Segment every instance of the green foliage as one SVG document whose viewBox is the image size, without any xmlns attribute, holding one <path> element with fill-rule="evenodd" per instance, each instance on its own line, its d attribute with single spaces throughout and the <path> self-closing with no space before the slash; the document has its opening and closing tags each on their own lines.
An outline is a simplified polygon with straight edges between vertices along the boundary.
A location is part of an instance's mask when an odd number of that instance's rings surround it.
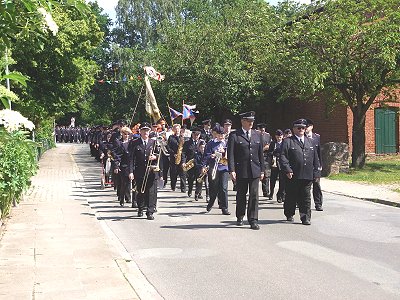
<svg viewBox="0 0 400 300">
<path fill-rule="evenodd" d="M 89 12 L 84 16 L 75 9 L 63 6 L 53 9 L 53 17 L 60 28 L 56 36 L 48 35 L 43 48 L 38 48 L 30 43 L 30 40 L 21 38 L 16 40 L 13 46 L 13 57 L 17 62 L 14 67 L 31 79 L 27 88 L 19 91 L 21 101 L 15 107 L 36 123 L 51 116 L 58 116 L 71 111 L 77 111 L 81 103 L 92 86 L 98 67 L 91 57 L 92 52 L 102 40 L 102 34 L 97 25 L 95 16 Z"/>
<path fill-rule="evenodd" d="M 0 211 L 1 213 L 0 218 L 5 217 L 8 213 L 13 200 L 19 202 L 22 194 L 30 185 L 30 178 L 36 173 L 37 167 L 36 158 L 37 150 L 37 144 L 26 138 L 26 133 L 19 131 L 8 133 L 2 126 L 0 129 Z"/>
</svg>

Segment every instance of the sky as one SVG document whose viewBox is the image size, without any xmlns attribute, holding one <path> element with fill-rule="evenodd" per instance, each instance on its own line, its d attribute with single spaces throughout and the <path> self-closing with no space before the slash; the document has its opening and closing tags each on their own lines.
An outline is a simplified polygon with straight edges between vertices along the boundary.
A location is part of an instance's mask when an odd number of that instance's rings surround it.
<svg viewBox="0 0 400 300">
<path fill-rule="evenodd" d="M 105 13 L 107 13 L 112 20 L 115 20 L 116 16 L 115 11 L 115 9 L 114 9 L 118 2 L 118 0 L 97 0 L 99 6 L 103 8 Z M 265 0 L 268 2 L 273 5 L 277 4 L 278 2 L 282 2 L 282 0 Z M 312 1 L 310 0 L 297 0 L 298 2 L 303 3 L 309 4 Z"/>
</svg>

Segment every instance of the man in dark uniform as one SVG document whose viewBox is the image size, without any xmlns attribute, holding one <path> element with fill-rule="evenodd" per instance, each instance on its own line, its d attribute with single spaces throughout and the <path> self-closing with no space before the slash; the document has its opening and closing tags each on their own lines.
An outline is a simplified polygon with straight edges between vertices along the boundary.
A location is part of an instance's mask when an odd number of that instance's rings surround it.
<svg viewBox="0 0 400 300">
<path fill-rule="evenodd" d="M 280 165 L 282 172 L 286 174 L 287 178 L 286 183 L 286 196 L 284 204 L 284 213 L 288 221 L 293 222 L 293 217 L 295 213 L 296 205 L 298 204 L 300 216 L 303 225 L 311 225 L 311 185 L 314 179 L 320 177 L 319 162 L 317 151 L 312 140 L 305 136 L 305 129 L 308 122 L 304 119 L 298 119 L 293 124 L 293 129 L 294 135 L 283 140 L 280 159 Z"/>
<path fill-rule="evenodd" d="M 181 173 L 179 168 L 181 167 L 180 164 L 176 164 L 177 160 L 178 150 L 180 144 L 182 143 L 182 148 L 183 146 L 183 137 L 180 136 L 181 126 L 178 124 L 174 124 L 172 129 L 173 133 L 169 136 L 167 144 L 167 148 L 168 152 L 170 155 L 170 168 L 171 190 L 175 191 L 177 179 L 178 175 Z M 185 182 L 184 184 L 183 179 L 180 175 L 181 192 L 182 191 L 186 192 L 185 189 Z"/>
<path fill-rule="evenodd" d="M 269 146 L 271 142 L 271 138 L 270 134 L 266 131 L 266 124 L 264 123 L 259 123 L 258 125 L 257 123 L 257 128 L 261 133 L 263 137 L 264 144 L 263 147 L 264 155 L 265 167 L 266 165 L 265 175 L 261 183 L 262 183 L 262 188 L 263 196 L 271 199 L 273 199 L 269 197 L 270 195 L 270 187 L 271 167 L 269 163 L 268 156 L 268 154 Z"/>
<path fill-rule="evenodd" d="M 131 142 L 130 147 L 129 174 L 129 180 L 136 180 L 137 192 L 138 217 L 142 217 L 144 209 L 146 209 L 147 220 L 154 220 L 154 214 L 157 202 L 157 181 L 159 177 L 159 170 L 155 167 L 158 159 L 159 151 L 156 146 L 156 141 L 149 138 L 150 129 L 150 124 L 144 121 L 140 126 L 140 138 L 137 139 Z"/>
<path fill-rule="evenodd" d="M 202 121 L 203 127 L 200 134 L 200 139 L 204 140 L 206 143 L 214 137 L 212 137 L 211 126 L 211 119 L 207 119 Z"/>
<path fill-rule="evenodd" d="M 318 156 L 320 165 L 320 172 L 322 169 L 321 151 L 320 140 L 320 135 L 316 133 L 313 132 L 313 130 L 314 124 L 312 120 L 306 118 L 307 122 L 307 126 L 305 134 L 308 137 L 312 140 Z M 323 211 L 322 205 L 323 201 L 322 191 L 321 189 L 320 182 L 320 178 L 314 178 L 312 186 L 314 203 L 316 211 Z"/>
<path fill-rule="evenodd" d="M 198 148 L 200 133 L 200 128 L 194 127 L 192 128 L 191 129 L 191 137 L 189 140 L 185 141 L 183 145 L 182 158 L 182 167 L 185 168 L 187 163 L 192 160 L 193 166 L 193 167 L 187 170 L 188 190 L 188 195 L 189 199 L 192 196 L 193 186 L 196 179 L 196 170 L 194 166 L 194 162 L 195 154 L 199 151 Z"/>
<path fill-rule="evenodd" d="M 246 208 L 246 194 L 249 189 L 249 195 L 247 213 L 247 218 L 250 224 L 250 229 L 259 230 L 258 219 L 258 208 L 259 194 L 258 196 L 259 182 L 264 178 L 265 164 L 263 154 L 263 138 L 260 132 L 252 129 L 256 113 L 252 111 L 240 114 L 242 127 L 231 133 L 228 140 L 228 169 L 230 173 L 232 181 L 236 182 L 236 187 L 237 191 L 236 198 L 236 209 L 237 225 L 242 226 Z"/>
</svg>

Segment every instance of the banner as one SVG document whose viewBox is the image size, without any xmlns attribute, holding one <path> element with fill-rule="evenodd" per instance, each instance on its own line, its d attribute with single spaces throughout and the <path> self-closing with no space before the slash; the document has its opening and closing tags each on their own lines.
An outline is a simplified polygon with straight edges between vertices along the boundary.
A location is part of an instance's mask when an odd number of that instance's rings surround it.
<svg viewBox="0 0 400 300">
<path fill-rule="evenodd" d="M 151 86 L 150 82 L 147 76 L 145 76 L 146 93 L 146 97 L 145 108 L 146 112 L 152 117 L 154 122 L 156 122 L 161 119 L 161 115 Z"/>
</svg>

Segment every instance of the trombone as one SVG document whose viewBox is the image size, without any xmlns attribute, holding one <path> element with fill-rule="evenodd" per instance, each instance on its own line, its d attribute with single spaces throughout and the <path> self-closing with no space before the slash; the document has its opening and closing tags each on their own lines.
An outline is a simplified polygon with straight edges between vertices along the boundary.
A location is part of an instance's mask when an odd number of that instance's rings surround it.
<svg viewBox="0 0 400 300">
<path fill-rule="evenodd" d="M 143 180 L 143 182 L 141 188 L 141 193 L 144 194 L 147 184 L 149 175 L 151 171 L 156 172 L 160 171 L 159 164 L 161 155 L 159 153 L 157 154 L 156 151 L 157 144 L 155 141 L 154 144 L 150 153 L 146 167 L 145 174 Z M 157 162 L 157 164 L 156 165 L 152 165 L 152 160 L 150 160 L 150 156 L 152 156 L 152 155 L 158 155 Z"/>
</svg>

